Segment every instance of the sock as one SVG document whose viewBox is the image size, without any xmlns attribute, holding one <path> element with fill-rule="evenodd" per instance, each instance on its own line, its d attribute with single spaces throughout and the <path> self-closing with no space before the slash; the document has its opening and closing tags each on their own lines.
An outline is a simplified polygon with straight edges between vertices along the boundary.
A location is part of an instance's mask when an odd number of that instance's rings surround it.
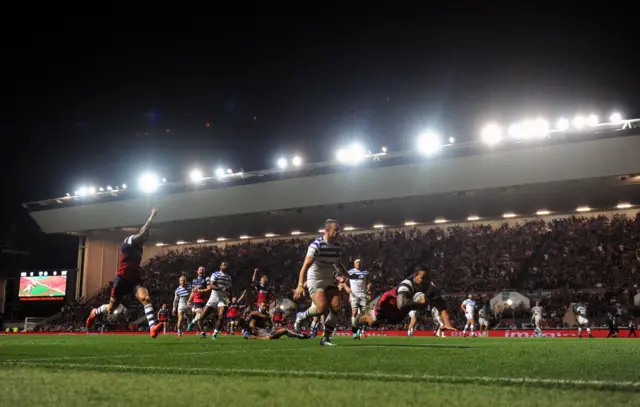
<svg viewBox="0 0 640 407">
<path fill-rule="evenodd" d="M 214 336 L 218 334 L 219 330 L 218 332 L 218 329 L 214 329 L 213 334 Z"/>
<path fill-rule="evenodd" d="M 474 334 L 474 325 L 471 325 L 470 330 L 471 335 L 473 336 Z"/>
<path fill-rule="evenodd" d="M 152 304 L 145 304 L 144 307 L 145 314 L 149 324 L 150 329 L 151 328 L 156 325 L 156 323 Z"/>
<path fill-rule="evenodd" d="M 463 330 L 463 334 L 466 334 L 467 330 L 469 326 L 470 325 L 466 324 Z"/>
<path fill-rule="evenodd" d="M 591 329 L 589 328 L 587 328 L 587 332 L 590 336 L 591 334 Z"/>
<path fill-rule="evenodd" d="M 582 328 L 580 326 L 578 329 L 578 335 L 580 336 L 582 332 Z"/>
<path fill-rule="evenodd" d="M 104 304 L 96 308 L 95 315 L 99 315 L 105 313 L 107 308 L 108 304 Z"/>
<path fill-rule="evenodd" d="M 316 308 L 315 304 L 312 304 L 307 310 L 303 312 L 302 319 L 303 320 L 309 319 L 319 315 L 316 309 Z"/>
<path fill-rule="evenodd" d="M 338 316 L 333 313 L 331 311 L 325 321 L 324 328 L 324 332 L 323 337 L 326 338 L 330 338 L 338 322 Z"/>
<path fill-rule="evenodd" d="M 351 320 L 352 328 L 352 332 L 354 332 L 355 333 L 357 329 L 357 318 L 356 316 L 352 316 Z"/>
</svg>

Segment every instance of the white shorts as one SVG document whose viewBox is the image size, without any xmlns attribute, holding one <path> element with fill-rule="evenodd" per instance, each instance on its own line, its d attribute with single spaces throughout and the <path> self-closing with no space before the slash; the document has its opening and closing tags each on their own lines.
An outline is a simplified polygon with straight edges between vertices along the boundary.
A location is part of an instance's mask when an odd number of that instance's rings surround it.
<svg viewBox="0 0 640 407">
<path fill-rule="evenodd" d="M 410 319 L 411 318 L 417 317 L 418 312 L 416 311 L 418 310 L 411 310 L 408 315 L 409 315 Z"/>
<path fill-rule="evenodd" d="M 317 291 L 324 291 L 328 288 L 333 287 L 337 287 L 335 280 L 332 277 L 327 279 L 313 280 L 307 280 L 307 287 L 310 295 L 314 295 Z"/>
<path fill-rule="evenodd" d="M 535 316 L 534 319 L 534 323 L 537 324 L 541 323 L 542 319 L 543 318 L 539 316 Z"/>
<path fill-rule="evenodd" d="M 227 303 L 227 293 L 222 291 L 220 291 L 212 290 L 209 299 L 205 305 L 209 308 L 213 308 L 226 307 Z"/>
<path fill-rule="evenodd" d="M 578 318 L 577 320 L 579 325 L 585 325 L 589 324 L 589 323 L 588 319 L 582 316 L 578 316 Z"/>
<path fill-rule="evenodd" d="M 479 319 L 479 326 L 488 326 L 488 322 L 485 318 L 481 317 Z"/>
<path fill-rule="evenodd" d="M 352 309 L 355 309 L 364 310 L 367 305 L 366 297 L 364 296 L 358 296 L 351 293 L 350 296 L 350 304 Z"/>
<path fill-rule="evenodd" d="M 186 312 L 189 308 L 186 303 L 179 303 L 178 306 L 177 311 L 182 313 Z"/>
<path fill-rule="evenodd" d="M 474 317 L 473 313 L 465 313 L 466 318 L 467 320 L 471 320 L 475 318 Z"/>
</svg>

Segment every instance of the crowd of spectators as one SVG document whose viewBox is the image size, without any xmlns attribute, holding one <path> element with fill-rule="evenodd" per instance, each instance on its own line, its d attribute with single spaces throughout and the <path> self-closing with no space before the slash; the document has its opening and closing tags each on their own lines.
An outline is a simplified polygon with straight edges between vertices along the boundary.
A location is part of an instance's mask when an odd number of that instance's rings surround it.
<svg viewBox="0 0 640 407">
<path fill-rule="evenodd" d="M 551 322 L 559 326 L 568 304 L 579 301 L 588 303 L 589 312 L 598 317 L 615 307 L 632 314 L 638 312 L 631 301 L 640 283 L 640 213 L 634 217 L 621 215 L 590 217 L 568 217 L 551 221 L 535 220 L 493 226 L 475 223 L 464 226 L 425 228 L 385 229 L 363 233 L 345 234 L 342 239 L 349 268 L 357 257 L 362 259 L 364 268 L 369 270 L 377 295 L 390 288 L 406 277 L 409 266 L 417 262 L 430 264 L 434 282 L 449 294 L 453 309 L 458 310 L 460 299 L 468 293 L 478 293 L 481 302 L 486 302 L 498 292 L 518 288 L 521 293 L 541 300 Z M 250 286 L 253 273 L 257 267 L 261 276 L 266 274 L 277 298 L 291 298 L 310 239 L 275 239 L 256 242 L 247 241 L 237 244 L 182 247 L 151 258 L 145 265 L 145 283 L 157 309 L 164 303 L 171 304 L 179 276 L 186 275 L 190 280 L 199 266 L 204 266 L 210 274 L 224 261 L 229 263 L 236 295 Z M 110 288 L 106 287 L 100 292 L 78 302 L 65 306 L 62 320 L 55 323 L 65 327 L 82 325 L 91 308 L 107 302 Z M 128 299 L 129 323 L 142 314 L 135 299 Z M 527 308 L 517 305 L 505 313 L 512 318 L 528 316 Z M 495 314 L 499 321 L 505 312 Z M 343 301 L 348 315 L 348 301 Z"/>
</svg>

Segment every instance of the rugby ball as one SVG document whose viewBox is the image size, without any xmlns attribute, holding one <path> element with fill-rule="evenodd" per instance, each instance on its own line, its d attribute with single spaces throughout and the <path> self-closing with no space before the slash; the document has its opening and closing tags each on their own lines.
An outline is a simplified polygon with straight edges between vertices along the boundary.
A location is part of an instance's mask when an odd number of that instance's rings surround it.
<svg viewBox="0 0 640 407">
<path fill-rule="evenodd" d="M 413 302 L 416 303 L 425 303 L 426 301 L 426 297 L 424 293 L 420 292 L 416 292 L 413 297 Z"/>
</svg>

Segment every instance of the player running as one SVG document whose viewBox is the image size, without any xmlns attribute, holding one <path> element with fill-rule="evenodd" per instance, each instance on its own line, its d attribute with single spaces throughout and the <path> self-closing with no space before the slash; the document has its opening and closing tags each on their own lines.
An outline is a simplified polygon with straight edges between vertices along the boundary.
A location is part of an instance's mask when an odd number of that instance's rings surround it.
<svg viewBox="0 0 640 407">
<path fill-rule="evenodd" d="M 219 271 L 214 272 L 210 279 L 210 284 L 211 294 L 199 318 L 202 319 L 207 315 L 209 309 L 217 308 L 217 319 L 211 339 L 215 340 L 222 326 L 224 317 L 224 312 L 227 306 L 228 294 L 231 289 L 232 283 L 232 278 L 227 272 L 228 266 L 228 262 L 222 262 Z"/>
<path fill-rule="evenodd" d="M 284 327 L 278 328 L 273 328 L 273 323 L 269 315 L 269 310 L 266 301 L 260 302 L 258 310 L 251 312 L 249 316 L 249 328 L 242 332 L 245 339 L 262 339 L 271 340 L 278 339 L 285 335 L 290 338 L 302 339 L 306 339 L 310 338 L 310 335 L 293 332 Z"/>
<path fill-rule="evenodd" d="M 384 293 L 369 304 L 368 308 L 368 312 L 359 319 L 360 324 L 371 326 L 379 324 L 397 324 L 402 322 L 406 318 L 410 311 L 424 309 L 427 305 L 427 301 L 439 310 L 444 325 L 443 329 L 456 330 L 451 325 L 449 314 L 446 308 L 446 304 L 439 291 L 429 277 L 429 268 L 425 265 L 420 265 L 415 267 L 411 276 L 401 282 L 397 287 Z"/>
<path fill-rule="evenodd" d="M 441 316 L 440 312 L 437 307 L 432 306 L 431 308 L 431 312 L 433 320 L 437 327 L 435 331 L 434 336 L 439 337 L 445 337 L 444 333 L 445 327 L 445 325 Z"/>
<path fill-rule="evenodd" d="M 578 337 L 582 339 L 582 331 L 584 325 L 586 328 L 589 338 L 593 338 L 589 324 L 589 320 L 587 318 L 587 310 L 585 306 L 577 303 L 574 307 L 574 313 L 577 317 L 578 331 Z"/>
<path fill-rule="evenodd" d="M 467 299 L 463 301 L 460 307 L 464 311 L 467 321 L 463 331 L 463 338 L 466 334 L 468 328 L 470 328 L 470 336 L 473 337 L 475 336 L 474 330 L 475 328 L 475 322 L 474 315 L 476 303 L 473 299 L 473 295 L 469 294 Z"/>
<path fill-rule="evenodd" d="M 294 300 L 298 300 L 304 293 L 306 281 L 312 301 L 311 307 L 304 312 L 297 314 L 296 327 L 300 326 L 301 322 L 319 315 L 328 314 L 324 323 L 324 333 L 320 345 L 335 346 L 331 341 L 331 336 L 337 326 L 340 309 L 340 300 L 338 288 L 334 275 L 334 270 L 343 274 L 347 274 L 341 260 L 343 248 L 338 242 L 340 227 L 337 221 L 328 218 L 325 222 L 325 231 L 324 235 L 316 239 L 309 245 L 305 259 L 299 274 L 299 283 L 294 293 Z"/>
<path fill-rule="evenodd" d="M 201 333 L 201 338 L 207 338 L 201 320 L 201 316 L 203 309 L 209 298 L 211 290 L 210 283 L 210 278 L 205 276 L 205 267 L 199 267 L 197 271 L 197 277 L 191 282 L 192 290 L 192 294 L 187 303 L 194 305 L 193 306 L 194 319 L 188 324 L 187 331 L 191 330 L 194 324 L 197 325 Z"/>
<path fill-rule="evenodd" d="M 535 327 L 535 332 L 534 330 L 535 335 L 540 337 L 543 336 L 542 327 L 543 308 L 540 306 L 540 302 L 538 301 L 537 301 L 535 306 L 531 308 L 532 316 L 532 323 L 533 323 Z"/>
<path fill-rule="evenodd" d="M 186 276 L 181 276 L 179 279 L 179 286 L 176 288 L 174 297 L 173 306 L 173 313 L 174 317 L 177 313 L 177 330 L 178 338 L 182 338 L 182 322 L 188 308 L 188 303 L 192 293 L 191 290 L 191 286 L 187 284 Z"/>
<path fill-rule="evenodd" d="M 97 317 L 103 314 L 110 314 L 117 309 L 121 302 L 123 296 L 132 293 L 143 305 L 145 314 L 149 325 L 151 338 L 156 338 L 163 328 L 164 322 L 156 323 L 154 310 L 147 290 L 143 285 L 143 270 L 141 266 L 143 251 L 143 246 L 147 241 L 150 235 L 150 227 L 153 220 L 157 214 L 157 210 L 154 206 L 147 221 L 138 232 L 138 234 L 127 237 L 122 245 L 120 258 L 116 276 L 112 289 L 110 299 L 108 304 L 104 304 L 92 310 L 86 322 L 87 329 L 91 328 L 94 324 Z"/>
<path fill-rule="evenodd" d="M 628 326 L 629 332 L 627 337 L 629 338 L 633 335 L 634 338 L 637 337 L 636 331 L 636 327 L 633 320 L 631 319 L 630 318 Z"/>
<path fill-rule="evenodd" d="M 230 335 L 235 335 L 235 331 L 238 326 L 238 319 L 240 315 L 240 307 L 243 306 L 243 300 L 246 293 L 246 289 L 239 298 L 233 297 L 231 301 L 228 305 L 227 315 L 228 331 Z"/>
<path fill-rule="evenodd" d="M 354 339 L 358 339 L 362 336 L 362 332 L 358 330 L 364 328 L 362 327 L 358 328 L 359 325 L 357 316 L 362 314 L 367 306 L 368 284 L 368 279 L 369 271 L 361 269 L 361 260 L 357 258 L 354 262 L 354 267 L 348 271 L 348 283 L 350 291 L 349 293 L 352 316 L 351 320 L 353 337 Z"/>
</svg>

